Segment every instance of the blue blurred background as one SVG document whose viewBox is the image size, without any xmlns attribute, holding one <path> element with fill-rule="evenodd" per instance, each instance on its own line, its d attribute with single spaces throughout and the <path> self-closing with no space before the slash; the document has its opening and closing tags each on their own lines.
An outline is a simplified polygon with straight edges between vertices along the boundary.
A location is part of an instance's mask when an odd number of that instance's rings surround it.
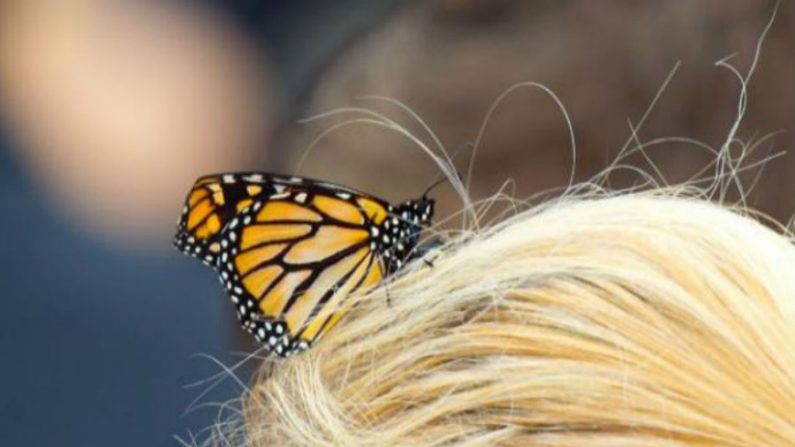
<svg viewBox="0 0 795 447">
<path fill-rule="evenodd" d="M 740 68 L 747 68 L 760 33 L 773 10 L 774 1 L 726 0 L 719 9 L 707 0 L 687 2 L 466 0 L 405 1 L 397 0 L 256 0 L 182 2 L 91 0 L 36 2 L 9 0 L 0 4 L 0 292 L 4 306 L 0 319 L 0 446 L 178 446 L 174 434 L 186 440 L 213 422 L 217 407 L 184 413 L 206 386 L 185 387 L 220 372 L 208 355 L 229 366 L 256 347 L 241 332 L 213 273 L 170 248 L 170 240 L 186 189 L 198 175 L 228 170 L 257 170 L 303 174 L 343 183 L 395 200 L 415 195 L 437 175 L 434 167 L 409 141 L 385 130 L 353 125 L 327 138 L 299 169 L 298 161 L 311 141 L 335 120 L 301 125 L 297 119 L 338 107 L 361 105 L 379 110 L 421 135 L 422 128 L 392 104 L 359 99 L 365 95 L 384 95 L 407 103 L 437 132 L 451 153 L 473 141 L 487 108 L 500 92 L 519 81 L 538 81 L 556 90 L 568 108 L 579 142 L 577 180 L 585 180 L 606 166 L 628 136 L 626 118 L 636 122 L 677 60 L 683 64 L 638 137 L 687 136 L 719 147 L 734 119 L 738 90 L 736 80 L 713 64 L 730 53 Z M 510 177 L 517 197 L 566 184 L 572 166 L 567 133 L 559 112 L 545 95 L 524 92 L 511 97 L 495 114 L 475 165 L 472 194 L 476 199 L 491 195 Z M 752 86 L 750 106 L 739 136 L 748 140 L 784 130 L 759 148 L 756 158 L 795 146 L 795 7 L 785 2 L 767 40 Z M 795 187 L 795 159 L 788 154 L 769 164 L 750 203 L 785 222 L 795 208 L 795 194 L 780 194 Z M 710 161 L 709 156 L 678 142 L 648 155 L 671 182 L 683 181 Z M 198 402 L 222 402 L 238 397 L 242 390 L 229 379 Z M 452 193 L 440 188 L 441 217 L 457 211 Z M 638 178 L 618 177 L 614 186 L 637 184 Z M 626 160 L 648 170 L 645 157 Z M 459 166 L 464 173 L 468 154 L 464 149 Z M 254 365 L 239 371 L 244 382 Z"/>
</svg>

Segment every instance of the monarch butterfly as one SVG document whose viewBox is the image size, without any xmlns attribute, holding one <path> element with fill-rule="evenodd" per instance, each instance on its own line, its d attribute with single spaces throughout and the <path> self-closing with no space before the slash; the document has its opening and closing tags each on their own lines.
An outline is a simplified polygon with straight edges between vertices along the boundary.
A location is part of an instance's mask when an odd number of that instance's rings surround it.
<svg viewBox="0 0 795 447">
<path fill-rule="evenodd" d="M 211 175 L 198 178 L 187 196 L 173 244 L 185 254 L 198 258 L 217 271 L 229 297 L 236 307 L 242 327 L 279 356 L 286 357 L 306 349 L 331 329 L 352 305 L 348 297 L 355 292 L 368 290 L 399 269 L 414 255 L 422 229 L 430 224 L 435 202 L 426 195 L 395 207 L 379 198 L 338 185 L 305 178 L 249 172 Z"/>
</svg>

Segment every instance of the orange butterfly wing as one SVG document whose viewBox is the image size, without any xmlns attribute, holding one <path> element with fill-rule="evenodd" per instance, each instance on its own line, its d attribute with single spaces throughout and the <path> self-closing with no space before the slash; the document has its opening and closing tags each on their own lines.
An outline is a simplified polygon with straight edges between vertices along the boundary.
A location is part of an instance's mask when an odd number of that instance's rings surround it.
<svg viewBox="0 0 795 447">
<path fill-rule="evenodd" d="M 227 288 L 238 306 L 238 313 L 247 330 L 279 354 L 284 354 L 307 347 L 331 329 L 353 303 L 348 299 L 354 292 L 363 292 L 376 285 L 383 277 L 383 267 L 371 244 L 371 233 L 367 225 L 375 225 L 366 211 L 351 198 L 345 199 L 295 188 L 285 196 L 254 203 L 250 210 L 242 213 L 226 232 L 230 248 L 227 255 L 221 257 L 221 269 Z"/>
<path fill-rule="evenodd" d="M 200 259 L 218 271 L 244 328 L 278 355 L 287 356 L 305 349 L 329 331 L 353 305 L 352 294 L 365 292 L 402 265 L 416 245 L 421 226 L 428 222 L 433 211 L 433 201 L 425 198 L 407 202 L 396 209 L 382 200 L 338 185 L 294 177 L 289 178 L 259 173 L 210 175 L 198 179 L 188 195 L 175 239 L 175 245 L 184 252 Z"/>
<path fill-rule="evenodd" d="M 176 247 L 187 254 L 201 259 L 210 266 L 222 250 L 219 240 L 221 232 L 231 219 L 252 204 L 255 198 L 274 193 L 274 185 L 268 182 L 263 174 L 250 173 L 248 174 L 224 174 L 203 176 L 196 181 L 187 196 L 182 214 L 177 224 L 178 228 L 173 242 Z"/>
</svg>

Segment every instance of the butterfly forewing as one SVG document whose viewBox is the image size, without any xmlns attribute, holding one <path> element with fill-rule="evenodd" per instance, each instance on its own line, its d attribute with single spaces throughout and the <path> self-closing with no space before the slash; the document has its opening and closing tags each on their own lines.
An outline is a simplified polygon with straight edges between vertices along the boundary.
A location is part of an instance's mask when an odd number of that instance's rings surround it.
<svg viewBox="0 0 795 447">
<path fill-rule="evenodd" d="M 278 185 L 267 181 L 262 174 L 250 173 L 252 174 L 227 174 L 203 176 L 196 181 L 187 196 L 174 241 L 176 247 L 187 254 L 201 259 L 207 263 L 214 263 L 222 248 L 219 243 L 221 232 L 231 219 L 252 204 L 255 197 L 272 195 Z"/>
<path fill-rule="evenodd" d="M 278 355 L 286 356 L 307 348 L 335 325 L 353 303 L 349 298 L 352 294 L 368 290 L 401 265 L 416 243 L 421 226 L 431 218 L 433 202 L 429 200 L 411 201 L 396 209 L 380 199 L 337 185 L 294 177 L 288 178 L 258 173 L 211 175 L 200 178 L 189 193 L 174 243 L 186 253 L 201 258 L 217 270 L 244 328 Z"/>
</svg>

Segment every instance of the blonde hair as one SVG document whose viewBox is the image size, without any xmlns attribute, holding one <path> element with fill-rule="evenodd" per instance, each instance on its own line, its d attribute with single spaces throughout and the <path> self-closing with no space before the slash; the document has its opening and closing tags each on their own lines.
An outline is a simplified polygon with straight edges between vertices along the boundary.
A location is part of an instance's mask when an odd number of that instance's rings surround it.
<svg viewBox="0 0 795 447">
<path fill-rule="evenodd" d="M 226 442 L 251 446 L 492 446 L 791 446 L 795 437 L 795 251 L 789 238 L 736 211 L 696 198 L 661 191 L 592 199 L 567 199 L 525 212 L 471 239 L 455 241 L 435 255 L 432 268 L 417 263 L 391 283 L 368 295 L 326 338 L 308 352 L 284 362 L 267 362 L 242 403 L 244 424 L 226 431 Z"/>
</svg>

